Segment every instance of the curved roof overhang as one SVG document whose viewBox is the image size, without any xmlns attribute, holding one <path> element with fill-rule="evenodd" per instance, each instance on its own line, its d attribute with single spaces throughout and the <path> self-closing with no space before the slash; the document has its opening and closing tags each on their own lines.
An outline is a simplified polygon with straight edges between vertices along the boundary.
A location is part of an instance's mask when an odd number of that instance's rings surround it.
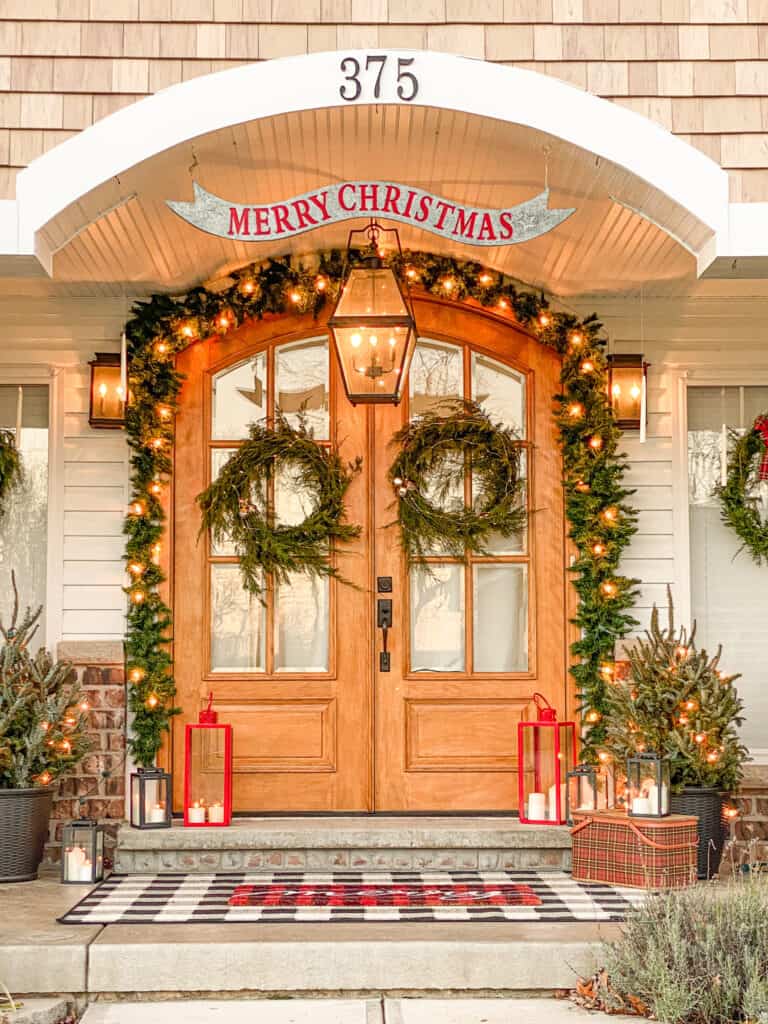
<svg viewBox="0 0 768 1024">
<path fill-rule="evenodd" d="M 240 203 L 275 201 L 336 181 L 361 178 L 408 182 L 474 205 L 513 205 L 541 192 L 548 172 L 551 206 L 577 208 L 574 216 L 547 235 L 523 245 L 476 249 L 403 229 L 403 243 L 474 258 L 563 294 L 605 290 L 627 291 L 648 281 L 691 279 L 722 251 L 729 229 L 728 175 L 716 163 L 660 126 L 622 107 L 535 72 L 432 52 L 380 50 L 393 68 L 401 57 L 418 76 L 419 92 L 411 103 L 397 96 L 395 75 L 386 70 L 377 103 L 366 87 L 357 101 L 342 99 L 340 60 L 350 56 L 365 66 L 366 52 L 323 53 L 252 64 L 194 79 L 153 95 L 106 118 L 42 156 L 19 174 L 14 210 L 17 253 L 33 253 L 54 280 L 129 284 L 134 291 L 179 290 L 243 262 L 277 254 L 274 244 L 239 242 L 204 235 L 169 211 L 165 200 L 191 200 L 193 177 L 208 190 Z M 350 225 L 340 224 L 291 241 L 294 253 L 343 243 Z"/>
</svg>

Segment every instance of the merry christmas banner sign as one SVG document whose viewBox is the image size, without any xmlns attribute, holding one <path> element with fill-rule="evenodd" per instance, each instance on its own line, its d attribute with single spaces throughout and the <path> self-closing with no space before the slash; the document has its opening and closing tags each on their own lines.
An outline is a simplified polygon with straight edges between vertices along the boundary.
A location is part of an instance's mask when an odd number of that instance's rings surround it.
<svg viewBox="0 0 768 1024">
<path fill-rule="evenodd" d="M 453 202 L 422 189 L 389 182 L 367 181 L 349 181 L 322 187 L 284 201 L 259 205 L 230 202 L 211 193 L 195 182 L 193 202 L 167 201 L 168 206 L 188 223 L 209 234 L 238 241 L 253 242 L 281 240 L 313 229 L 345 220 L 374 217 L 401 222 L 447 238 L 478 246 L 497 246 L 529 241 L 555 228 L 573 213 L 574 209 L 548 209 L 548 189 L 521 204 L 500 208 L 483 208 Z"/>
</svg>

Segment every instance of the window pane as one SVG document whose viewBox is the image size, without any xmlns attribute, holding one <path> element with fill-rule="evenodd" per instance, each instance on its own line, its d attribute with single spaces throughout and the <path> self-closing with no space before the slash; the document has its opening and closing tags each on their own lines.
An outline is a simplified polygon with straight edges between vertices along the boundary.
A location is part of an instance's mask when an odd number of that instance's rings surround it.
<svg viewBox="0 0 768 1024">
<path fill-rule="evenodd" d="M 264 671 L 265 608 L 259 598 L 251 595 L 243 589 L 239 566 L 235 564 L 212 564 L 211 568 L 211 671 L 218 672 Z"/>
<path fill-rule="evenodd" d="M 523 554 L 527 551 L 527 527 L 523 526 L 522 530 L 509 536 L 505 536 L 495 533 L 488 537 L 485 546 L 488 553 L 498 555 Z M 473 473 L 472 482 L 473 504 L 476 509 L 481 508 L 483 503 L 483 491 L 481 482 Z M 527 454 L 523 449 L 521 453 L 520 466 L 520 473 L 525 480 L 527 473 Z M 527 493 L 526 486 L 524 483 L 520 496 L 521 507 L 525 507 L 527 503 Z"/>
<path fill-rule="evenodd" d="M 764 723 L 768 717 L 768 665 L 764 651 L 765 623 L 768 619 L 768 589 L 765 585 L 765 568 L 755 564 L 738 537 L 722 523 L 715 488 L 720 481 L 724 439 L 730 445 L 730 431 L 750 428 L 756 415 L 768 408 L 768 387 L 692 387 L 688 388 L 688 448 L 692 618 L 697 621 L 697 642 L 713 654 L 721 643 L 724 650 L 721 665 L 726 672 L 743 674 L 736 686 L 745 702 L 745 721 L 741 729 L 741 738 L 749 747 L 766 748 Z M 754 479 L 750 490 L 761 511 L 763 521 L 768 521 L 768 484 Z"/>
<path fill-rule="evenodd" d="M 410 413 L 412 417 L 421 415 L 449 399 L 461 399 L 464 394 L 462 353 L 460 348 L 422 339 L 416 345 L 409 374 L 410 398 Z"/>
<path fill-rule="evenodd" d="M 7 628 L 10 622 L 13 600 L 10 582 L 11 570 L 15 570 L 21 607 L 45 605 L 46 593 L 48 473 L 48 386 L 20 386 L 2 385 L 0 389 L 0 427 L 16 432 L 19 395 L 21 390 L 21 421 L 20 448 L 22 461 L 23 479 L 6 500 L 6 513 L 0 521 L 0 617 Z M 45 643 L 45 607 L 33 643 L 35 648 Z"/>
<path fill-rule="evenodd" d="M 474 670 L 478 672 L 524 672 L 528 670 L 528 574 L 526 565 L 500 565 L 476 564 L 473 568 L 473 616 Z"/>
<path fill-rule="evenodd" d="M 291 526 L 298 525 L 312 513 L 317 507 L 317 495 L 302 485 L 300 468 L 292 463 L 279 465 L 275 479 L 275 514 L 277 522 L 282 525 Z"/>
<path fill-rule="evenodd" d="M 329 578 L 311 577 L 304 573 L 293 574 L 288 583 L 277 585 L 275 593 L 275 671 L 323 672 L 328 670 L 329 604 Z"/>
<path fill-rule="evenodd" d="M 248 437 L 248 425 L 264 418 L 267 414 L 266 369 L 266 356 L 262 353 L 236 366 L 224 370 L 214 376 L 212 386 L 212 437 L 217 440 L 226 439 L 238 439 Z"/>
<path fill-rule="evenodd" d="M 329 389 L 328 346 L 327 339 L 313 339 L 279 347 L 275 355 L 276 379 L 275 402 L 277 410 L 282 412 L 294 427 L 298 424 L 300 412 L 304 412 L 307 426 L 318 440 L 327 440 L 329 436 L 329 408 L 328 393 Z"/>
<path fill-rule="evenodd" d="M 223 466 L 232 456 L 237 449 L 230 448 L 228 449 L 211 449 L 211 477 L 212 481 L 217 479 Z M 218 544 L 211 538 L 210 550 L 212 555 L 223 556 L 229 556 L 236 554 L 234 546 L 230 541 L 221 540 Z"/>
<path fill-rule="evenodd" d="M 440 671 L 461 671 L 465 670 L 464 629 L 464 566 L 453 564 L 411 568 L 411 670 L 417 672 Z"/>
<path fill-rule="evenodd" d="M 478 353 L 472 353 L 472 398 L 482 406 L 492 420 L 514 429 L 521 438 L 525 437 L 526 424 L 525 405 L 525 378 L 515 370 L 493 359 Z"/>
</svg>

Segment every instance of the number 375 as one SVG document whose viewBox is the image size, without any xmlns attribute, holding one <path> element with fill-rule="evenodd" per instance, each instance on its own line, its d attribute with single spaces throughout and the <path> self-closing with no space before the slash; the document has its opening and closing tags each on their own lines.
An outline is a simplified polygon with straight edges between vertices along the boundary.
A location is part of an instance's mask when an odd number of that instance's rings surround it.
<svg viewBox="0 0 768 1024">
<path fill-rule="evenodd" d="M 350 102 L 362 98 L 364 91 L 369 95 L 372 83 L 372 97 L 377 100 L 381 98 L 383 72 L 389 60 L 388 55 L 366 55 L 364 68 L 356 57 L 347 56 L 340 61 L 340 69 L 344 76 L 344 81 L 339 90 L 341 98 Z M 397 94 L 401 101 L 409 102 L 415 99 L 419 90 L 419 83 L 415 74 L 408 69 L 415 63 L 415 58 L 397 58 Z"/>
</svg>

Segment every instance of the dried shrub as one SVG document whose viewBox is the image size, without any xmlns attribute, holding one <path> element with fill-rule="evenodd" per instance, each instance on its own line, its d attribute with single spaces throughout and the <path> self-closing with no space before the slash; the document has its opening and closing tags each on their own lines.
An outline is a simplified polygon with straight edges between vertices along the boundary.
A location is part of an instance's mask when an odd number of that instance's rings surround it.
<svg viewBox="0 0 768 1024">
<path fill-rule="evenodd" d="M 653 896 L 628 917 L 619 940 L 606 946 L 606 967 L 613 989 L 623 997 L 639 1000 L 657 1020 L 671 1024 L 725 1024 L 768 1021 L 768 878 L 750 875 L 725 885 L 701 885 Z"/>
</svg>

